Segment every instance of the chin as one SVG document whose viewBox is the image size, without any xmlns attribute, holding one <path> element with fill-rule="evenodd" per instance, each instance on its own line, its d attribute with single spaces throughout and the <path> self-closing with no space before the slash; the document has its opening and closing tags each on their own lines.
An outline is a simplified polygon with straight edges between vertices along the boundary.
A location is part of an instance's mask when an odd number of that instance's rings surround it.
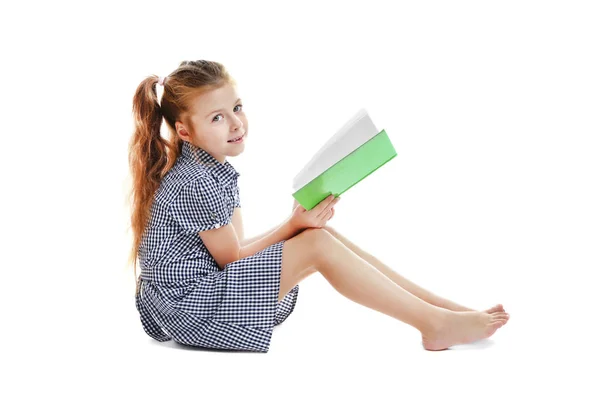
<svg viewBox="0 0 600 406">
<path fill-rule="evenodd" d="M 234 151 L 228 151 L 227 155 L 230 156 L 234 157 L 239 155 L 244 151 L 245 147 L 244 145 L 237 146 L 238 148 Z"/>
</svg>

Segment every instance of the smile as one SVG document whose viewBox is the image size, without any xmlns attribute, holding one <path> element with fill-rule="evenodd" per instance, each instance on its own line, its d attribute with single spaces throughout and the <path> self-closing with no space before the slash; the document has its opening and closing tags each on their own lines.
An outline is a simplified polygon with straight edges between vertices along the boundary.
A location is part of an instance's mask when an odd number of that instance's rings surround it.
<svg viewBox="0 0 600 406">
<path fill-rule="evenodd" d="M 228 143 L 231 143 L 238 144 L 242 142 L 246 135 L 245 133 L 244 135 L 240 137 L 233 140 L 229 140 Z"/>
</svg>

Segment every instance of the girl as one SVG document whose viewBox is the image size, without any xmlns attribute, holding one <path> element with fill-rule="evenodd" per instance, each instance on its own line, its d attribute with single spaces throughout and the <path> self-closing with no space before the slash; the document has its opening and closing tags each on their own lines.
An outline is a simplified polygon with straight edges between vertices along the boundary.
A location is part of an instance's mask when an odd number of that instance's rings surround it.
<svg viewBox="0 0 600 406">
<path fill-rule="evenodd" d="M 233 79 L 221 63 L 209 61 L 183 61 L 176 70 L 164 78 L 149 76 L 137 87 L 133 101 L 135 130 L 130 143 L 129 157 L 133 181 L 133 203 L 131 220 L 134 238 L 130 259 L 135 270 L 138 258 L 141 272 L 137 280 L 135 301 L 145 333 L 159 341 L 173 340 L 178 343 L 208 348 L 268 352 L 274 326 L 280 324 L 293 312 L 301 280 L 318 271 L 340 293 L 351 300 L 409 324 L 421 331 L 423 347 L 428 350 L 439 350 L 491 336 L 509 317 L 500 304 L 482 312 L 473 310 L 437 296 L 409 281 L 355 245 L 326 224 L 333 216 L 339 197 L 330 196 L 308 212 L 295 201 L 292 214 L 279 225 L 259 236 L 248 238 L 244 235 L 238 181 L 239 174 L 225 157 L 241 155 L 248 140 L 249 126 Z M 164 117 L 169 130 L 169 139 L 163 138 L 159 132 Z M 157 86 L 163 86 L 162 98 L 157 97 Z"/>
</svg>

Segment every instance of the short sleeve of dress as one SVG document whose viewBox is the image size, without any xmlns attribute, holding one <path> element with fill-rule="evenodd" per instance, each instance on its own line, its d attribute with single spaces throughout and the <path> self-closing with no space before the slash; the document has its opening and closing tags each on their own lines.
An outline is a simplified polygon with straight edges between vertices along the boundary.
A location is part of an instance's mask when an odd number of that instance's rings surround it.
<svg viewBox="0 0 600 406">
<path fill-rule="evenodd" d="M 241 202 L 240 195 L 239 186 L 236 184 L 233 189 L 233 204 L 234 208 L 241 207 Z"/>
<path fill-rule="evenodd" d="M 205 176 L 187 183 L 182 188 L 180 192 L 171 204 L 170 211 L 176 223 L 185 231 L 191 233 L 196 233 L 212 229 L 218 228 L 227 224 L 230 220 L 228 215 L 226 198 L 223 194 L 217 181 L 209 176 Z"/>
</svg>

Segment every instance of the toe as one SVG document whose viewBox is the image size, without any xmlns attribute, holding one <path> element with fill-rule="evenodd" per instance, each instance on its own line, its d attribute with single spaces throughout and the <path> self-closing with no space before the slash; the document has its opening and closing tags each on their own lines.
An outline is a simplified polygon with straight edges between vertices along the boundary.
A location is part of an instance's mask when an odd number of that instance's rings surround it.
<svg viewBox="0 0 600 406">
<path fill-rule="evenodd" d="M 496 330 L 502 326 L 502 324 L 500 321 L 496 321 L 487 326 L 486 332 L 487 337 L 488 337 L 494 334 Z"/>
<path fill-rule="evenodd" d="M 500 304 L 496 305 L 487 310 L 487 312 L 491 314 L 494 313 L 501 311 L 504 311 L 502 306 L 503 305 Z"/>
</svg>

